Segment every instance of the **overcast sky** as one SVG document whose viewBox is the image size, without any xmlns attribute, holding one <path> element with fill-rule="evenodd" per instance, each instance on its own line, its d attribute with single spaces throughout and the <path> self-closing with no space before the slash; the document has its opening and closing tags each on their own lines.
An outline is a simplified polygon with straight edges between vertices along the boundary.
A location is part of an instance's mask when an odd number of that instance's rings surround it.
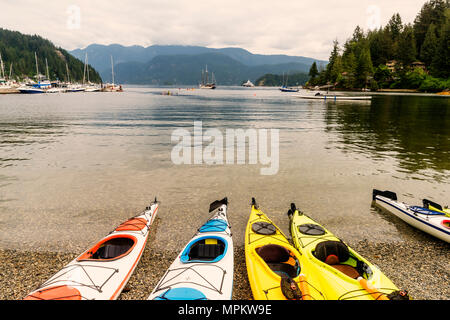
<svg viewBox="0 0 450 320">
<path fill-rule="evenodd" d="M 394 13 L 399 12 L 404 22 L 412 22 L 426 0 L 346 0 L 224 0 L 220 1 L 212 0 L 134 0 L 130 1 L 120 0 L 49 0 L 45 1 L 25 0 L 0 0 L 0 27 L 18 31 L 28 34 L 37 34 L 68 50 L 83 48 L 92 43 L 107 44 L 138 45 L 147 46 L 155 44 L 199 45 L 216 48 L 227 47 L 242 47 L 254 53 L 299 55 L 327 60 L 331 51 L 332 41 L 337 38 L 342 44 L 351 35 L 357 24 L 366 30 L 381 25 L 385 25 Z"/>
</svg>

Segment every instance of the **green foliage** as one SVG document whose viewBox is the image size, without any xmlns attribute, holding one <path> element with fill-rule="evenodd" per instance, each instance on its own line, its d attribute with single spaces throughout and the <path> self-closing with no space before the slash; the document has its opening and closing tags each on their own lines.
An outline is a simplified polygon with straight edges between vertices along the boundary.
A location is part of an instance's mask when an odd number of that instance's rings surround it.
<svg viewBox="0 0 450 320">
<path fill-rule="evenodd" d="M 450 73 L 450 6 L 448 1 L 438 0 L 430 0 L 424 4 L 413 24 L 403 24 L 399 13 L 394 14 L 386 26 L 366 33 L 358 26 L 354 30 L 352 37 L 345 42 L 341 55 L 338 44 L 335 40 L 326 70 L 310 81 L 316 85 L 323 85 L 329 83 L 335 83 L 338 88 L 350 89 L 367 87 L 376 88 L 405 88 L 425 90 L 429 91 L 448 88 Z M 419 60 L 424 63 L 426 71 L 419 69 L 412 70 L 414 63 Z M 385 65 L 392 60 L 396 62 L 394 74 Z"/>
<path fill-rule="evenodd" d="M 38 58 L 38 63 L 39 73 L 44 74 L 46 69 L 45 59 L 47 59 L 50 77 L 51 80 L 66 80 L 66 62 L 70 73 L 70 80 L 81 81 L 83 77 L 84 67 L 84 63 L 70 55 L 66 50 L 57 47 L 48 40 L 36 35 L 25 35 L 21 33 L 0 28 L 0 52 L 5 65 L 5 74 L 12 62 L 13 76 L 20 78 L 30 77 L 31 78 L 36 76 L 35 51 Z M 91 67 L 89 77 L 92 82 L 101 82 L 101 79 L 96 70 Z"/>
</svg>

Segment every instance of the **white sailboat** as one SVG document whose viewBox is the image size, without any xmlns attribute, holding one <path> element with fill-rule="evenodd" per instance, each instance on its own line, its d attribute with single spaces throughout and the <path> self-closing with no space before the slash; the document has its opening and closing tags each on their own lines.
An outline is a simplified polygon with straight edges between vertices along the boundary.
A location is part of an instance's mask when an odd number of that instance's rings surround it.
<svg viewBox="0 0 450 320">
<path fill-rule="evenodd" d="M 113 58 L 111 54 L 111 61 L 112 79 L 112 83 L 110 84 L 106 84 L 104 88 L 103 87 L 103 91 L 110 92 L 122 92 L 123 90 L 121 85 L 117 86 L 115 85 L 114 72 L 114 67 Z"/>
<path fill-rule="evenodd" d="M 88 55 L 86 51 L 85 59 L 85 63 L 83 79 L 83 84 L 85 84 L 85 78 L 86 78 L 85 74 L 87 74 L 87 83 L 85 86 L 85 91 L 88 92 L 96 92 L 100 91 L 100 88 L 96 85 L 90 82 L 89 76 L 89 72 Z"/>
</svg>

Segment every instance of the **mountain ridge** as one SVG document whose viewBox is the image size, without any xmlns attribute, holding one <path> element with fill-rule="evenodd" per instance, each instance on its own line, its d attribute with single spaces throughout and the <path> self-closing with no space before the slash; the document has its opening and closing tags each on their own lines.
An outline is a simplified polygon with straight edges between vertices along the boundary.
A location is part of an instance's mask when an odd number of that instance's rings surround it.
<svg viewBox="0 0 450 320">
<path fill-rule="evenodd" d="M 105 45 L 97 44 L 92 44 L 82 49 L 76 49 L 69 52 L 76 57 L 83 57 L 87 51 L 90 63 L 98 70 L 105 81 L 111 80 L 111 63 L 110 56 L 113 55 L 115 74 L 117 82 L 139 84 L 161 84 L 165 83 L 190 84 L 197 84 L 201 77 L 201 70 L 207 63 L 209 71 L 214 71 L 219 84 L 235 85 L 247 80 L 255 80 L 266 73 L 308 72 L 309 68 L 313 62 L 326 64 L 326 61 L 300 56 L 278 55 L 268 55 L 254 54 L 242 48 L 227 47 L 223 48 L 211 48 L 198 46 L 164 45 L 154 45 L 146 47 L 137 45 L 133 46 L 125 46 L 118 44 Z M 203 55 L 210 54 L 209 58 L 214 57 L 217 59 L 206 61 L 201 65 L 195 56 Z M 195 61 L 196 71 L 192 68 L 187 68 L 185 64 L 191 61 Z M 156 70 L 159 77 L 155 74 L 151 75 L 143 73 L 143 70 Z M 197 75 L 196 82 L 186 70 Z M 174 64 L 182 68 L 178 71 L 173 68 Z M 171 64 L 165 66 L 161 65 L 163 60 Z M 172 76 L 164 76 L 164 68 L 168 74 Z M 158 57 L 165 57 L 154 60 Z M 219 70 L 215 70 L 219 66 Z"/>
</svg>

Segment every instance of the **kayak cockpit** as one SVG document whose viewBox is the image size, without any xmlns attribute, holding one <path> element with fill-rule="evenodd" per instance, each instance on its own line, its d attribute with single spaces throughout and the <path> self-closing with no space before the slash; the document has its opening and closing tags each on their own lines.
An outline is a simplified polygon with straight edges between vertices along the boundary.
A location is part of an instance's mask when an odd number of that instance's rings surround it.
<svg viewBox="0 0 450 320">
<path fill-rule="evenodd" d="M 181 262 L 185 263 L 198 262 L 207 262 L 211 263 L 220 261 L 225 255 L 227 248 L 227 242 L 223 238 L 214 236 L 207 236 L 205 237 L 197 238 L 189 244 L 182 253 L 180 258 Z"/>
<path fill-rule="evenodd" d="M 279 276 L 283 278 L 294 278 L 298 276 L 300 272 L 300 265 L 294 254 L 289 250 L 282 246 L 274 244 L 268 244 L 261 247 L 255 249 L 256 252 L 273 272 Z"/>
<path fill-rule="evenodd" d="M 136 238 L 130 235 L 115 235 L 107 238 L 101 241 L 81 255 L 76 261 L 89 260 L 115 260 L 123 257 L 127 255 L 132 251 L 137 242 Z"/>
<path fill-rule="evenodd" d="M 312 253 L 314 257 L 337 270 L 349 277 L 356 280 L 359 276 L 368 279 L 372 276 L 372 271 L 366 263 L 350 254 L 349 248 L 342 241 L 328 241 L 320 242 Z"/>
</svg>

